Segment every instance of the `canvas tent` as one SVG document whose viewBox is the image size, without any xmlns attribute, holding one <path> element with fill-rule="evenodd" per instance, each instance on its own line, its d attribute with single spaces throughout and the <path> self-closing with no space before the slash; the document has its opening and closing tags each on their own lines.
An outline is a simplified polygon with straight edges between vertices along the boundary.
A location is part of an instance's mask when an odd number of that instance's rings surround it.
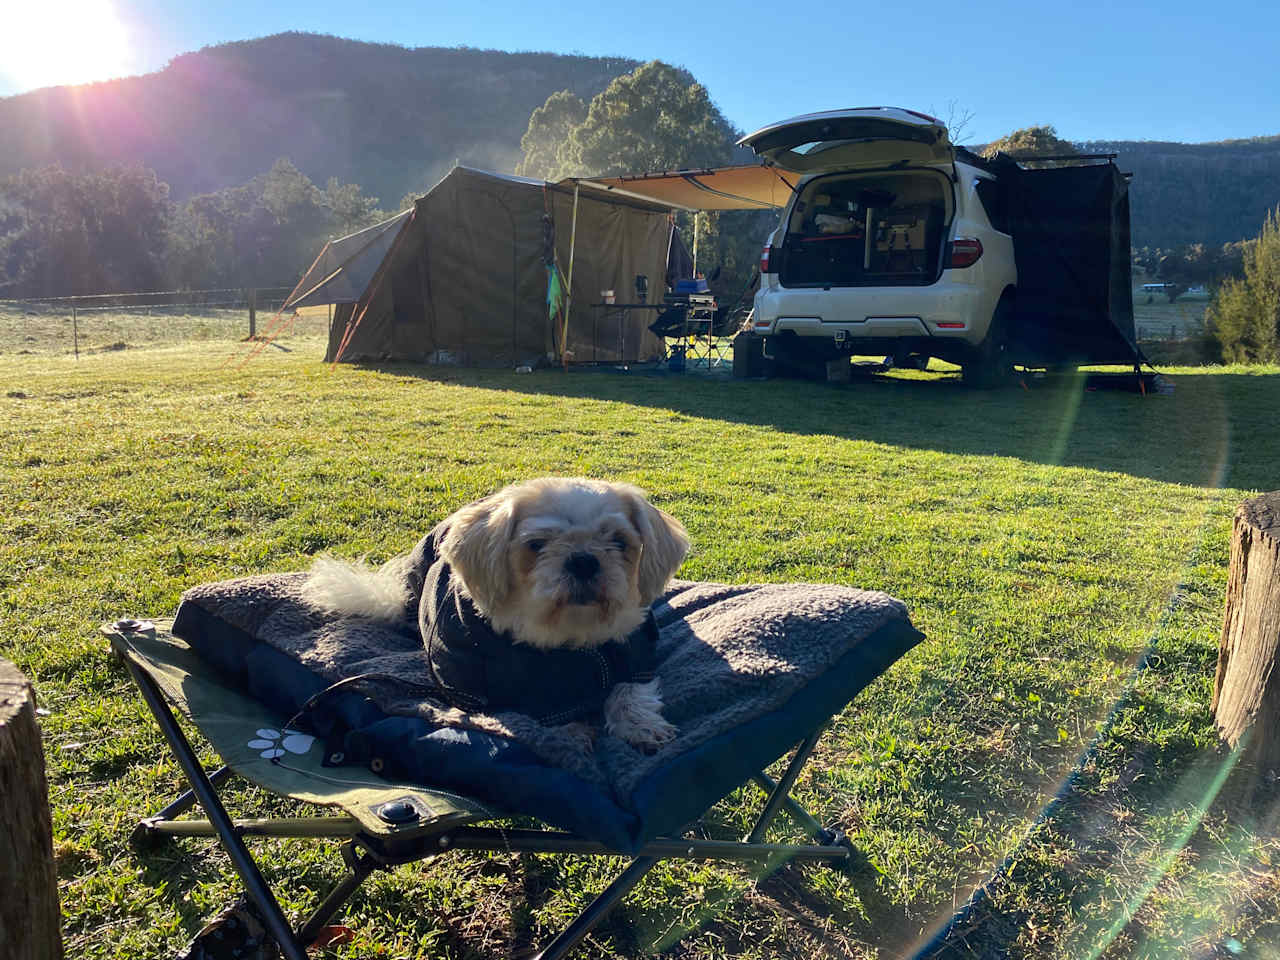
<svg viewBox="0 0 1280 960">
<path fill-rule="evenodd" d="M 286 303 L 289 308 L 328 304 L 349 304 L 357 301 L 389 250 L 412 211 L 407 210 L 373 226 L 327 243 Z"/>
<path fill-rule="evenodd" d="M 497 367 L 544 364 L 560 357 L 564 328 L 552 319 L 547 301 L 552 250 L 562 276 L 568 278 L 572 251 L 572 302 L 566 340 L 571 358 L 628 363 L 659 357 L 662 343 L 646 328 L 653 316 L 594 308 L 604 290 L 614 290 L 619 302 L 634 298 L 635 276 L 645 275 L 660 300 L 674 234 L 669 205 L 658 201 L 575 189 L 457 166 L 411 209 L 368 229 L 328 243 L 283 307 L 335 304 L 326 360 L 389 360 L 434 361 Z"/>
</svg>

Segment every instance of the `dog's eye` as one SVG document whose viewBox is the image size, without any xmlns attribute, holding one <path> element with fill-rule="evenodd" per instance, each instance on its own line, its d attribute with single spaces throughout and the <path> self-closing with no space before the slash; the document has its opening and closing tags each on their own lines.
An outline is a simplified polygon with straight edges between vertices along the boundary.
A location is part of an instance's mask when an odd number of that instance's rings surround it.
<svg viewBox="0 0 1280 960">
<path fill-rule="evenodd" d="M 541 551 L 545 546 L 547 542 L 543 539 L 533 539 L 528 541 L 527 542 L 527 546 L 532 552 L 537 553 Z"/>
</svg>

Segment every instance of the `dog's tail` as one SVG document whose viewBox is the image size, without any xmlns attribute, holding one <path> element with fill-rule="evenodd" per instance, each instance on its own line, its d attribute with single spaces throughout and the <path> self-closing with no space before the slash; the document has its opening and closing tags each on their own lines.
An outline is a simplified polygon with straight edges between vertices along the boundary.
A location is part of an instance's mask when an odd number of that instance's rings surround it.
<svg viewBox="0 0 1280 960">
<path fill-rule="evenodd" d="M 362 560 L 353 562 L 322 555 L 315 558 L 302 591 L 304 601 L 314 608 L 334 615 L 365 618 L 388 622 L 399 622 L 407 616 L 410 599 L 405 572 L 408 556 L 395 557 L 377 569 Z"/>
</svg>

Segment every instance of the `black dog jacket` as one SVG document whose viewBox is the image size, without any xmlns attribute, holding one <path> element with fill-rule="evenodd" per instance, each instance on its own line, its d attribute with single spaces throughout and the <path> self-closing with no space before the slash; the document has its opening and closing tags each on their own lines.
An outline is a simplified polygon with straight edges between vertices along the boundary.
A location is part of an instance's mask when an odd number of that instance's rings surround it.
<svg viewBox="0 0 1280 960">
<path fill-rule="evenodd" d="M 558 724 L 598 717 L 611 688 L 619 682 L 647 682 L 655 676 L 657 629 L 651 610 L 642 624 L 626 638 L 588 649 L 541 649 L 515 642 L 510 633 L 496 633 L 463 592 L 449 565 L 438 557 L 438 547 L 448 529 L 445 522 L 433 529 L 416 547 L 410 559 L 410 597 L 421 596 L 416 614 L 434 680 L 450 705 L 473 712 L 517 711 L 531 716 L 545 724 Z"/>
</svg>

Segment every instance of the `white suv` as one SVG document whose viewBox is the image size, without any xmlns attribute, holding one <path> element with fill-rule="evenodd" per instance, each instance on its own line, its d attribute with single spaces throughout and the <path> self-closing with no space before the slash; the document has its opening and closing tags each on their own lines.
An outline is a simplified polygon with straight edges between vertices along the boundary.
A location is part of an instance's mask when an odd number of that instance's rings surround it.
<svg viewBox="0 0 1280 960">
<path fill-rule="evenodd" d="M 853 355 L 891 355 L 900 364 L 934 356 L 962 366 L 965 380 L 982 385 L 997 383 L 1011 373 L 1008 346 L 1017 280 L 1012 237 L 996 175 L 980 157 L 950 143 L 945 125 L 934 117 L 901 108 L 873 107 L 809 114 L 764 127 L 739 141 L 781 171 L 795 174 L 793 195 L 761 256 L 761 284 L 754 301 L 753 332 L 766 338 L 764 351 L 781 365 L 816 372 L 825 362 Z"/>
</svg>

